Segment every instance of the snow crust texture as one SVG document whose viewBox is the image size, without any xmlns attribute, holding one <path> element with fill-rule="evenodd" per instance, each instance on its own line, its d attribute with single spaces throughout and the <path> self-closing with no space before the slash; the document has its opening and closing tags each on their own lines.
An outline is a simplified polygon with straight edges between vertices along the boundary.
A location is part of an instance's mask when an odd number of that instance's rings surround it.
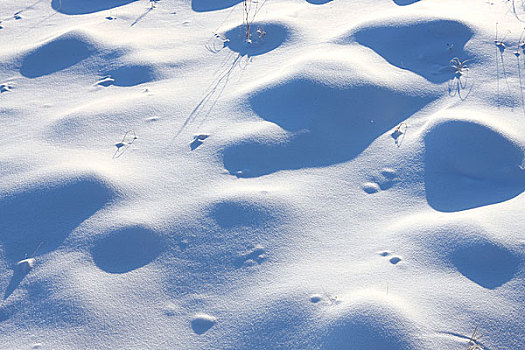
<svg viewBox="0 0 525 350">
<path fill-rule="evenodd" d="M 515 0 L 355 0 L 21 0 L 0 2 L 0 349 L 48 349 L 403 350 L 466 349 L 525 349 L 525 245 L 523 219 L 525 196 L 524 2 Z"/>
</svg>

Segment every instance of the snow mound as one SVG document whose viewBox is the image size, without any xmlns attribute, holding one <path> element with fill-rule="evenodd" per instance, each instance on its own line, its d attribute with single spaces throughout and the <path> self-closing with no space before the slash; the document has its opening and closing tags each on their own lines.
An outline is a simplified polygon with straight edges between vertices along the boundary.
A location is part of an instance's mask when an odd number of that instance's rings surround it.
<svg viewBox="0 0 525 350">
<path fill-rule="evenodd" d="M 331 311 L 330 320 L 325 333 L 322 337 L 320 349 L 327 350 L 338 350 L 342 349 L 353 350 L 413 350 L 421 348 L 415 335 L 415 326 L 408 316 L 389 301 L 387 297 L 364 300 L 360 298 L 356 301 L 336 305 L 337 311 Z"/>
<path fill-rule="evenodd" d="M 73 30 L 52 38 L 29 50 L 20 58 L 20 72 L 23 76 L 33 79 L 52 75 L 60 72 L 73 73 L 80 71 L 96 74 L 102 77 L 96 84 L 106 87 L 112 85 L 123 87 L 130 87 L 157 80 L 160 76 L 157 67 L 151 62 L 146 63 L 127 57 L 134 51 L 127 47 L 118 47 L 113 44 L 107 44 L 102 37 L 96 36 L 88 32 Z"/>
<path fill-rule="evenodd" d="M 81 32 L 77 31 L 71 31 L 54 38 L 37 47 L 30 51 L 23 57 L 20 72 L 24 76 L 30 78 L 36 78 L 55 73 L 71 67 L 90 57 L 97 52 L 97 49 L 88 36 Z"/>
<path fill-rule="evenodd" d="M 56 183 L 43 183 L 34 187 L 25 188 L 16 192 L 4 194 L 0 201 L 0 242 L 3 247 L 5 257 L 11 262 L 17 261 L 37 250 L 37 254 L 40 255 L 51 252 L 59 248 L 62 243 L 76 227 L 110 202 L 114 196 L 114 191 L 100 179 L 94 176 L 86 176 L 77 178 L 66 179 Z"/>
<path fill-rule="evenodd" d="M 456 248 L 452 255 L 451 260 L 459 272 L 464 276 L 473 282 L 485 288 L 494 289 L 501 286 L 514 278 L 515 274 L 519 271 L 522 264 L 520 260 L 515 254 L 505 247 L 493 242 L 486 240 L 465 242 Z"/>
<path fill-rule="evenodd" d="M 500 287 L 514 278 L 523 264 L 523 256 L 516 252 L 514 248 L 503 242 L 498 241 L 495 234 L 477 223 L 468 221 L 461 221 L 444 224 L 436 224 L 421 228 L 413 233 L 415 239 L 426 251 L 437 259 L 435 266 L 441 265 L 466 278 L 462 282 L 473 283 L 487 289 L 494 289 Z"/>
<path fill-rule="evenodd" d="M 330 2 L 334 0 L 306 0 L 307 2 L 312 4 L 319 5 L 325 4 Z"/>
<path fill-rule="evenodd" d="M 333 82 L 311 77 L 300 72 L 284 79 L 281 79 L 255 91 L 248 96 L 251 107 L 255 113 L 265 120 L 277 125 L 287 133 L 283 138 L 276 141 L 274 137 L 241 140 L 224 150 L 224 166 L 232 174 L 242 177 L 256 177 L 279 171 L 332 165 L 354 159 L 377 138 L 431 102 L 435 97 L 432 93 L 425 91 L 408 91 L 400 90 L 395 87 L 380 85 L 363 79 L 358 76 L 347 77 L 341 82 Z"/>
</svg>

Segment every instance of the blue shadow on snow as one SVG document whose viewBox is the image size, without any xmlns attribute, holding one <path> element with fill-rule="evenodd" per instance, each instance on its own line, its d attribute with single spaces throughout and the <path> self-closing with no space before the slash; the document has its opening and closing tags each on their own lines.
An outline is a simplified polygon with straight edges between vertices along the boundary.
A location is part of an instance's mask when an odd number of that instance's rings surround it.
<svg viewBox="0 0 525 350">
<path fill-rule="evenodd" d="M 421 1 L 419 0 L 393 0 L 395 4 L 399 5 L 400 6 L 404 6 L 412 4 Z"/>
<path fill-rule="evenodd" d="M 105 74 L 109 79 L 99 83 L 99 85 L 106 86 L 112 85 L 116 86 L 127 87 L 134 86 L 150 82 L 156 79 L 156 74 L 155 70 L 151 66 L 143 65 L 126 65 L 128 66 L 123 66 L 107 71 Z"/>
<path fill-rule="evenodd" d="M 70 67 L 84 60 L 92 55 L 95 50 L 90 44 L 79 36 L 66 34 L 55 39 L 31 51 L 23 58 L 20 73 L 24 76 L 30 78 L 36 78 L 54 73 Z"/>
<path fill-rule="evenodd" d="M 522 167 L 524 156 L 520 147 L 502 135 L 483 125 L 466 121 L 452 120 L 436 125 L 429 130 L 425 137 L 425 183 L 426 197 L 430 206 L 439 211 L 446 212 L 459 211 L 499 203 L 515 197 L 522 193 L 525 188 L 525 171 Z"/>
<path fill-rule="evenodd" d="M 30 266 L 26 264 L 14 264 L 16 262 L 35 255 L 42 255 L 57 249 L 73 230 L 97 211 L 105 206 L 112 198 L 112 192 L 98 180 L 86 178 L 73 180 L 59 184 L 27 189 L 21 192 L 5 196 L 0 202 L 0 244 L 2 245 L 4 254 L 10 263 L 15 266 L 12 277 L 4 294 L 4 300 L 10 296 L 30 271 Z"/>
<path fill-rule="evenodd" d="M 79 15 L 86 14 L 108 10 L 131 3 L 138 0 L 52 0 L 51 4 L 52 8 L 58 12 L 69 15 Z"/>
<path fill-rule="evenodd" d="M 472 30 L 462 23 L 449 20 L 433 20 L 398 24 L 378 25 L 361 28 L 351 36 L 342 39 L 342 44 L 354 41 L 371 49 L 381 56 L 388 62 L 397 67 L 411 71 L 434 83 L 444 83 L 453 77 L 453 71 L 450 67 L 450 60 L 457 56 L 462 61 L 468 57 L 464 47 L 473 34 Z"/>
<path fill-rule="evenodd" d="M 243 25 L 236 27 L 223 34 L 229 41 L 225 42 L 225 46 L 231 50 L 238 53 L 242 56 L 246 55 L 251 56 L 256 56 L 266 53 L 275 49 L 285 42 L 288 36 L 288 29 L 283 25 L 275 23 L 258 23 L 256 22 L 251 25 L 249 35 L 251 42 L 247 42 L 246 34 L 246 30 Z"/>
<path fill-rule="evenodd" d="M 111 232 L 97 241 L 92 249 L 92 258 L 96 265 L 102 270 L 109 273 L 120 274 L 132 271 L 146 265 L 155 259 L 162 252 L 162 245 L 161 238 L 154 232 L 146 228 L 138 226 L 132 226 L 119 229 Z"/>
<path fill-rule="evenodd" d="M 241 177 L 254 177 L 269 174 L 277 171 L 326 166 L 348 161 L 356 157 L 378 137 L 395 126 L 433 100 L 436 96 L 426 95 L 410 95 L 406 93 L 364 83 L 347 87 L 331 86 L 312 80 L 300 78 L 267 88 L 250 97 L 252 108 L 260 117 L 276 124 L 287 131 L 288 137 L 284 140 L 277 142 L 265 142 L 246 140 L 225 149 L 223 156 L 224 166 L 232 174 Z"/>
<path fill-rule="evenodd" d="M 45 187 L 27 189 L 22 192 L 9 195 L 0 200 L 0 242 L 9 261 L 13 263 L 30 256 L 40 244 L 37 254 L 40 255 L 55 250 L 76 227 L 106 205 L 112 199 L 112 191 L 105 186 L 102 182 L 94 178 L 84 178 Z"/>
<path fill-rule="evenodd" d="M 481 286 L 488 289 L 494 289 L 511 280 L 520 269 L 521 262 L 519 258 L 507 249 L 490 242 L 478 242 L 460 248 L 453 252 L 451 259 L 453 263 L 461 274 L 472 281 Z"/>
<path fill-rule="evenodd" d="M 306 0 L 307 2 L 312 4 L 319 5 L 325 4 L 334 0 Z"/>
<path fill-rule="evenodd" d="M 193 11 L 199 12 L 203 12 L 220 10 L 231 7 L 237 4 L 242 2 L 242 0 L 191 0 L 191 6 Z"/>
</svg>

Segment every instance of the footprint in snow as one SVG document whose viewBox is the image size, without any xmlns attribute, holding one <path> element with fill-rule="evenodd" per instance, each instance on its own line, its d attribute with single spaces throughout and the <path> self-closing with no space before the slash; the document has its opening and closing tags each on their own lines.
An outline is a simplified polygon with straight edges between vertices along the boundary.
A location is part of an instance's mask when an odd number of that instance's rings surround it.
<svg viewBox="0 0 525 350">
<path fill-rule="evenodd" d="M 248 266 L 252 266 L 263 263 L 262 262 L 267 259 L 265 247 L 258 245 L 253 248 L 239 257 L 236 262 L 237 267 Z"/>
<path fill-rule="evenodd" d="M 192 150 L 194 150 L 204 143 L 204 140 L 208 138 L 210 136 L 207 134 L 201 134 L 197 135 L 194 135 L 193 140 L 190 144 L 191 151 Z"/>
<path fill-rule="evenodd" d="M 161 117 L 155 116 L 151 117 L 150 117 L 145 120 L 148 122 L 155 122 L 161 119 L 159 118 Z"/>
<path fill-rule="evenodd" d="M 364 183 L 362 186 L 363 191 L 369 194 L 372 194 L 392 188 L 398 180 L 398 177 L 394 169 L 389 168 L 383 168 L 380 172 L 380 174 L 372 177 L 372 181 Z"/>
<path fill-rule="evenodd" d="M 402 257 L 391 255 L 393 254 L 389 251 L 383 251 L 378 254 L 381 256 L 387 258 L 389 258 L 389 262 L 394 265 L 395 265 L 402 261 L 403 260 Z"/>
<path fill-rule="evenodd" d="M 14 87 L 10 85 L 6 83 L 7 84 L 0 84 L 0 93 L 8 92 L 12 90 L 13 88 Z"/>
</svg>

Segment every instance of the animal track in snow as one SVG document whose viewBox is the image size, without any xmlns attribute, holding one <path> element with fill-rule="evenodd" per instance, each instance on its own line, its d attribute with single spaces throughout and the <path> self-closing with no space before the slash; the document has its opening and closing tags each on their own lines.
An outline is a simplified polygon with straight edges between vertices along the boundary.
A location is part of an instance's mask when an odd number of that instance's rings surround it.
<svg viewBox="0 0 525 350">
<path fill-rule="evenodd" d="M 341 303 L 338 299 L 337 295 L 333 295 L 326 292 L 322 293 L 324 294 L 312 294 L 310 297 L 310 302 L 316 304 L 324 301 L 325 302 L 331 305 L 335 305 Z"/>
<path fill-rule="evenodd" d="M 389 259 L 390 263 L 394 264 L 394 265 L 400 262 L 401 261 L 403 260 L 399 257 L 395 256 Z"/>
<path fill-rule="evenodd" d="M 364 183 L 362 187 L 363 189 L 366 193 L 371 194 L 379 192 L 381 190 L 379 185 L 377 183 L 371 182 L 366 182 L 368 183 Z"/>
<path fill-rule="evenodd" d="M 13 88 L 14 87 L 9 84 L 10 83 L 6 83 L 4 84 L 0 84 L 0 93 L 10 92 Z"/>
<path fill-rule="evenodd" d="M 383 251 L 378 254 L 381 256 L 387 258 L 389 258 L 389 262 L 394 265 L 395 265 L 402 261 L 403 260 L 402 257 L 391 255 L 393 254 L 389 251 Z"/>
<path fill-rule="evenodd" d="M 318 303 L 322 301 L 323 300 L 323 296 L 319 294 L 314 294 L 310 296 L 310 301 L 313 303 Z"/>
<path fill-rule="evenodd" d="M 394 169 L 388 168 L 383 168 L 378 176 L 372 176 L 373 181 L 364 183 L 362 187 L 366 193 L 371 194 L 390 189 L 398 181 L 398 177 Z"/>
<path fill-rule="evenodd" d="M 266 255 L 266 251 L 264 247 L 259 245 L 258 245 L 254 247 L 254 248 L 247 252 L 243 254 L 237 259 L 236 264 L 238 267 L 245 266 L 252 266 L 257 264 L 261 264 L 267 258 Z"/>
<path fill-rule="evenodd" d="M 192 150 L 194 150 L 204 143 L 204 140 L 208 138 L 210 136 L 207 134 L 201 134 L 197 135 L 194 135 L 193 141 L 190 144 L 191 151 Z"/>
</svg>

